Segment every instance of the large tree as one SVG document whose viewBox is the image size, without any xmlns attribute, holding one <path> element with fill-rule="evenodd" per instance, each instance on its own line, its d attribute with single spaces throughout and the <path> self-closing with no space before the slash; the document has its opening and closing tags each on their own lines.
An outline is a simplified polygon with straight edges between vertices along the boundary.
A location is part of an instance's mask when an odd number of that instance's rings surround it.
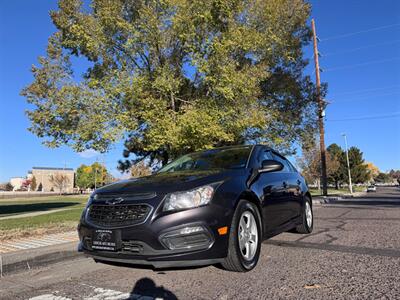
<svg viewBox="0 0 400 300">
<path fill-rule="evenodd" d="M 347 166 L 345 153 L 342 148 L 338 145 L 334 143 L 330 145 L 329 145 L 327 149 L 327 153 L 338 162 L 338 167 L 335 172 L 332 172 L 328 177 L 328 182 L 332 183 L 334 184 L 336 189 L 339 189 L 339 186 L 348 178 L 347 173 Z"/>
<path fill-rule="evenodd" d="M 79 152 L 89 148 L 104 152 L 117 140 L 125 139 L 125 161 L 120 163 L 122 169 L 131 167 L 130 154 L 134 152 L 134 160 L 155 159 L 165 163 L 171 158 L 186 152 L 221 145 L 260 141 L 290 152 L 294 142 L 300 142 L 313 135 L 315 128 L 315 89 L 309 77 L 302 74 L 307 62 L 303 58 L 302 47 L 310 41 L 310 31 L 306 24 L 310 11 L 310 5 L 302 0 L 136 0 L 92 0 L 88 7 L 79 0 L 59 0 L 59 10 L 50 13 L 57 30 L 49 39 L 46 56 L 38 58 L 40 65 L 32 68 L 34 81 L 21 92 L 34 107 L 28 113 L 33 133 L 45 139 L 45 144 L 53 148 L 66 143 Z M 71 56 L 78 57 L 87 68 L 83 75 L 74 73 Z"/>
<path fill-rule="evenodd" d="M 82 190 L 89 188 L 92 188 L 94 185 L 94 178 L 92 168 L 93 167 L 83 164 L 77 168 L 76 177 L 76 185 L 80 188 L 78 189 Z"/>
<path fill-rule="evenodd" d="M 328 178 L 329 181 L 334 184 L 337 189 L 343 183 L 348 183 L 348 170 L 346 157 L 346 153 L 341 147 L 336 144 L 332 144 L 327 148 L 327 152 L 339 162 L 339 166 L 336 171 L 330 174 Z M 364 183 L 369 180 L 370 177 L 367 165 L 363 157 L 361 150 L 356 147 L 351 147 L 348 151 L 351 175 L 353 183 Z"/>
<path fill-rule="evenodd" d="M 81 190 L 89 188 L 93 188 L 102 186 L 114 180 L 112 176 L 104 165 L 98 162 L 94 162 L 93 164 L 88 166 L 83 164 L 77 169 L 76 182 L 77 185 Z"/>
<path fill-rule="evenodd" d="M 350 166 L 352 182 L 355 183 L 364 183 L 368 181 L 369 179 L 369 174 L 367 166 L 363 157 L 363 154 L 359 148 L 355 147 L 351 147 L 348 151 Z M 346 181 L 348 178 L 348 176 L 346 176 Z"/>
<path fill-rule="evenodd" d="M 317 184 L 319 188 L 320 186 L 321 170 L 320 165 L 321 167 L 321 156 L 319 146 L 315 145 L 309 148 L 304 148 L 302 152 L 302 156 L 297 159 L 298 164 L 300 167 L 302 174 L 306 179 L 310 183 Z M 337 157 L 332 155 L 328 150 L 326 154 L 326 159 L 327 175 L 328 177 L 336 173 L 340 166 L 340 162 Z"/>
<path fill-rule="evenodd" d="M 372 182 L 374 182 L 377 177 L 379 176 L 380 172 L 379 168 L 376 166 L 371 162 L 367 162 L 366 164 L 366 168 L 368 172 L 369 179 L 368 180 Z"/>
</svg>

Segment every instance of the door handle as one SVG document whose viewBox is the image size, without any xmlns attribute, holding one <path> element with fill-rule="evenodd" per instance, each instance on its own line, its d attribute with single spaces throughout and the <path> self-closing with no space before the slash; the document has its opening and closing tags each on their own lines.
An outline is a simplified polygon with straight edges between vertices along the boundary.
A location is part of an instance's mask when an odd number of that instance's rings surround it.
<svg viewBox="0 0 400 300">
<path fill-rule="evenodd" d="M 298 193 L 299 191 L 300 193 L 301 186 L 301 182 L 298 178 L 297 183 L 296 189 Z"/>
<path fill-rule="evenodd" d="M 287 183 L 285 182 L 283 182 L 283 187 L 286 188 L 287 188 Z"/>
</svg>

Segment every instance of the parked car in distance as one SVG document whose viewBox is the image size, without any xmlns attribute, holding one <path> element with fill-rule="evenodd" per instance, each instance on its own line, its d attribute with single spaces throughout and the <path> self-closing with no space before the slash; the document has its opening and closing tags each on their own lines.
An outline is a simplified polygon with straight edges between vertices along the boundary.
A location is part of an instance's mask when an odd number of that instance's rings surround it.
<svg viewBox="0 0 400 300">
<path fill-rule="evenodd" d="M 288 160 L 272 149 L 262 145 L 224 147 L 187 154 L 166 165 L 156 173 L 150 176 L 122 181 L 100 188 L 91 195 L 83 212 L 78 228 L 80 240 L 79 249 L 99 262 L 141 265 L 150 265 L 157 268 L 217 264 L 221 264 L 225 269 L 240 272 L 249 271 L 255 267 L 259 259 L 262 241 L 285 231 L 291 231 L 304 234 L 311 233 L 313 229 L 313 216 L 311 195 L 304 179 Z"/>
<path fill-rule="evenodd" d="M 367 188 L 367 192 L 376 192 L 376 186 L 374 185 L 369 185 Z"/>
</svg>

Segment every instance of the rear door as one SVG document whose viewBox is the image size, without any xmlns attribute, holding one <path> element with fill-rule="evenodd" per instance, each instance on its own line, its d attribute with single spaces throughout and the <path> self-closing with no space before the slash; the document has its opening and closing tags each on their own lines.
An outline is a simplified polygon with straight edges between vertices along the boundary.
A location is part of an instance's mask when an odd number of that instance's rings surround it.
<svg viewBox="0 0 400 300">
<path fill-rule="evenodd" d="M 295 215 L 300 216 L 302 211 L 303 197 L 303 191 L 302 187 L 306 185 L 304 178 L 301 175 L 292 164 L 288 161 L 289 165 L 291 168 L 294 175 L 293 183 L 294 185 L 293 192 L 295 203 L 294 201 L 295 209 Z"/>
</svg>

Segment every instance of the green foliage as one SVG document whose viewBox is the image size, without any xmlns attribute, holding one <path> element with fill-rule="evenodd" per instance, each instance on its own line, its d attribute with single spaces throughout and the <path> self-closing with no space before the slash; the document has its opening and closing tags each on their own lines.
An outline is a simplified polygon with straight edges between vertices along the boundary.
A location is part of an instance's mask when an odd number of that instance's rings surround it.
<svg viewBox="0 0 400 300">
<path fill-rule="evenodd" d="M 350 165 L 352 181 L 354 183 L 363 183 L 369 180 L 369 174 L 367 166 L 364 159 L 363 158 L 363 153 L 356 147 L 351 147 L 348 151 Z"/>
<path fill-rule="evenodd" d="M 76 176 L 76 184 L 80 189 L 84 189 L 91 188 L 93 185 L 94 187 L 94 179 L 92 169 L 90 166 L 87 166 L 83 164 L 77 169 Z"/>
<path fill-rule="evenodd" d="M 328 181 L 329 183 L 333 183 L 335 185 L 336 189 L 338 189 L 340 184 L 342 184 L 348 178 L 347 171 L 347 166 L 345 153 L 342 148 L 338 145 L 334 143 L 329 146 L 328 145 L 327 151 L 330 155 L 332 157 L 339 162 L 339 165 L 336 171 L 336 172 L 331 173 L 328 177 Z"/>
<path fill-rule="evenodd" d="M 46 56 L 39 58 L 40 67 L 32 67 L 34 81 L 21 92 L 34 107 L 28 114 L 31 124 L 30 131 L 45 139 L 45 144 L 53 148 L 67 143 L 79 152 L 89 148 L 106 152 L 114 142 L 125 138 L 125 158 L 134 153 L 137 160 L 147 158 L 165 163 L 170 159 L 187 152 L 216 146 L 249 142 L 264 142 L 285 151 L 291 151 L 294 142 L 302 142 L 312 136 L 315 129 L 315 90 L 309 77 L 302 75 L 307 62 L 303 58 L 302 47 L 310 41 L 310 31 L 306 24 L 310 11 L 310 5 L 302 0 L 200 0 L 158 0 L 118 1 L 92 0 L 90 9 L 83 8 L 81 0 L 59 0 L 59 10 L 50 13 L 57 30 L 49 39 Z M 90 66 L 82 76 L 73 72 L 71 56 L 77 56 Z M 131 161 L 121 162 L 121 169 L 131 167 Z"/>
<path fill-rule="evenodd" d="M 367 165 L 363 157 L 363 153 L 356 147 L 351 147 L 348 151 L 349 159 L 352 181 L 354 183 L 364 183 L 368 181 L 370 177 Z M 327 151 L 331 156 L 336 158 L 339 162 L 339 166 L 336 172 L 333 172 L 327 179 L 332 183 L 334 183 L 337 188 L 343 183 L 348 183 L 348 174 L 346 156 L 345 151 L 341 147 L 336 144 L 331 144 L 327 149 Z"/>
<path fill-rule="evenodd" d="M 76 178 L 76 184 L 80 189 L 84 189 L 98 187 L 102 186 L 112 181 L 112 177 L 109 173 L 105 166 L 97 162 L 96 162 L 91 165 L 87 166 L 83 164 L 77 169 Z"/>
</svg>

